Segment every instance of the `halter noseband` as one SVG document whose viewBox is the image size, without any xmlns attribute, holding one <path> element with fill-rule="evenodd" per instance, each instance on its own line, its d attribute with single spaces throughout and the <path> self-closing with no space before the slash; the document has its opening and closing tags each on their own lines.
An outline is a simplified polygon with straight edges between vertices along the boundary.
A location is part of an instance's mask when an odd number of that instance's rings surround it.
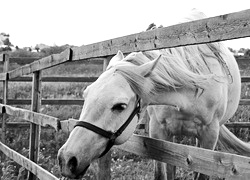
<svg viewBox="0 0 250 180">
<path fill-rule="evenodd" d="M 106 149 L 105 149 L 99 157 L 99 158 L 103 156 L 111 149 L 114 144 L 115 141 L 117 137 L 121 135 L 122 133 L 126 128 L 132 120 L 133 119 L 135 115 L 137 115 L 139 119 L 139 115 L 141 108 L 140 99 L 137 94 L 137 99 L 135 107 L 133 111 L 126 121 L 125 122 L 117 131 L 113 132 L 111 131 L 107 131 L 90 123 L 82 121 L 78 121 L 74 127 L 79 126 L 85 128 L 94 132 L 108 139 L 109 139 L 107 145 Z"/>
</svg>

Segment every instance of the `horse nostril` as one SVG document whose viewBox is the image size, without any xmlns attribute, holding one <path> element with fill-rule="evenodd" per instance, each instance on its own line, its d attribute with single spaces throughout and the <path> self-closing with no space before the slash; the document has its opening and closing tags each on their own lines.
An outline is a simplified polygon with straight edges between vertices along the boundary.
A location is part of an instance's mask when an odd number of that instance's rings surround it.
<svg viewBox="0 0 250 180">
<path fill-rule="evenodd" d="M 71 173 L 75 173 L 75 172 L 77 169 L 77 163 L 78 165 L 77 158 L 74 156 L 70 158 L 68 162 L 68 167 L 71 172 Z"/>
</svg>

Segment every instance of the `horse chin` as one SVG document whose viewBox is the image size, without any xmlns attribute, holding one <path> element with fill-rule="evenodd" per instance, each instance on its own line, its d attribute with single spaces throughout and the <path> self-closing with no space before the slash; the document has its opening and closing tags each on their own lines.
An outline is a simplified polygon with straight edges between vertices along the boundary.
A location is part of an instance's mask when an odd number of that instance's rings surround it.
<svg viewBox="0 0 250 180">
<path fill-rule="evenodd" d="M 88 165 L 85 169 L 76 176 L 75 179 L 80 179 L 84 176 L 90 165 Z"/>
<path fill-rule="evenodd" d="M 68 178 L 73 179 L 82 179 L 88 169 L 90 165 L 88 165 L 83 171 L 76 175 L 70 176 L 62 174 L 63 177 L 67 179 L 64 180 L 68 180 Z"/>
</svg>

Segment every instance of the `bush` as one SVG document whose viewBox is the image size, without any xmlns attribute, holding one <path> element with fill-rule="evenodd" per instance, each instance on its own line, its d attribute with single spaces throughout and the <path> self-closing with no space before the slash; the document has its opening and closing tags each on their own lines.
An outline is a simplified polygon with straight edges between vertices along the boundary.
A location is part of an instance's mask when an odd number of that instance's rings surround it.
<svg viewBox="0 0 250 180">
<path fill-rule="evenodd" d="M 19 57 L 17 58 L 24 57 L 28 57 L 37 58 L 41 57 L 41 54 L 36 52 L 33 52 L 22 49 L 18 49 L 18 50 L 11 52 L 9 52 L 10 57 Z"/>
</svg>

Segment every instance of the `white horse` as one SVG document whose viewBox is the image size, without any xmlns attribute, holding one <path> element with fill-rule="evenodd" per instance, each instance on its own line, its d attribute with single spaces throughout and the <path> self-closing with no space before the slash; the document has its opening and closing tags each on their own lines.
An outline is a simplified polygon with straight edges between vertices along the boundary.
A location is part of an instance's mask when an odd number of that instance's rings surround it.
<svg viewBox="0 0 250 180">
<path fill-rule="evenodd" d="M 58 153 L 58 158 L 61 169 L 62 175 L 72 178 L 77 178 L 84 174 L 92 161 L 103 155 L 111 148 L 113 144 L 119 145 L 127 141 L 134 131 L 139 117 L 139 112 L 145 110 L 150 104 L 157 105 L 167 105 L 173 109 L 169 111 L 165 107 L 155 106 L 148 109 L 152 118 L 150 124 L 151 136 L 166 140 L 166 131 L 170 125 L 174 131 L 183 134 L 192 135 L 198 138 L 201 147 L 213 150 L 218 140 L 244 155 L 250 155 L 250 146 L 237 138 L 223 125 L 228 119 L 232 117 L 236 110 L 239 102 L 241 89 L 241 81 L 238 66 L 233 56 L 226 47 L 219 43 L 206 44 L 158 50 L 145 52 L 131 53 L 125 58 L 120 50 L 111 60 L 108 68 L 101 76 L 84 91 L 84 97 L 85 101 L 79 121 L 71 133 L 67 141 L 61 148 Z M 171 125 L 167 123 L 166 118 L 170 111 L 174 117 Z"/>
</svg>

